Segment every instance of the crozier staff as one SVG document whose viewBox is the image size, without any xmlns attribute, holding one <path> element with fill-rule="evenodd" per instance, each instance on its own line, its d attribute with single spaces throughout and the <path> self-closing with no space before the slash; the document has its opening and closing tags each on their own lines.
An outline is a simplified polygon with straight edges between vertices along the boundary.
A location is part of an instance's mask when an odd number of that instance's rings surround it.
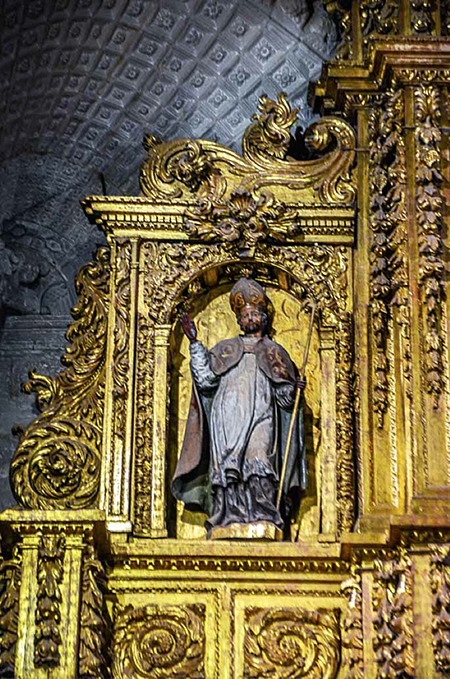
<svg viewBox="0 0 450 679">
<path fill-rule="evenodd" d="M 182 318 L 183 329 L 190 342 L 191 366 L 193 381 L 193 391 L 183 444 L 172 486 L 174 495 L 185 503 L 188 509 L 204 511 L 209 517 L 206 524 L 209 534 L 217 527 L 225 527 L 234 524 L 255 524 L 267 522 L 282 530 L 292 501 L 305 486 L 305 468 L 302 413 L 300 408 L 295 416 L 291 438 L 289 458 L 286 462 L 282 492 L 283 501 L 281 510 L 275 505 L 296 390 L 305 388 L 305 379 L 298 377 L 296 368 L 285 349 L 270 339 L 267 308 L 268 300 L 262 286 L 252 279 L 241 278 L 231 290 L 230 303 L 243 334 L 220 342 L 209 351 L 198 339 L 195 325 L 187 315 Z"/>
</svg>

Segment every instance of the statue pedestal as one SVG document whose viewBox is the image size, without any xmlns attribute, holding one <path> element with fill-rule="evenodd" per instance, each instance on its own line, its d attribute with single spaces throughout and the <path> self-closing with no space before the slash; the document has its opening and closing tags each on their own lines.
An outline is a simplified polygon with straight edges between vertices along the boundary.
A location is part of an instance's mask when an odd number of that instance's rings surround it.
<svg viewBox="0 0 450 679">
<path fill-rule="evenodd" d="M 271 541 L 283 541 L 283 531 L 278 528 L 273 524 L 267 521 L 259 521 L 245 524 L 239 523 L 233 523 L 225 527 L 218 526 L 212 529 L 209 536 L 211 540 L 248 540 Z"/>
</svg>

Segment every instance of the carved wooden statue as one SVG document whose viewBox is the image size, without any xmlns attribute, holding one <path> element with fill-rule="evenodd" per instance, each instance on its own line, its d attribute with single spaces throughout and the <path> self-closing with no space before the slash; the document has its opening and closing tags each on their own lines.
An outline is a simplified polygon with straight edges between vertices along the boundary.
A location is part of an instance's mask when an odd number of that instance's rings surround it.
<svg viewBox="0 0 450 679">
<path fill-rule="evenodd" d="M 296 389 L 304 390 L 305 381 L 298 377 L 297 369 L 285 349 L 270 339 L 268 300 L 262 287 L 254 280 L 242 278 L 231 289 L 230 302 L 243 334 L 220 342 L 209 352 L 197 338 L 195 324 L 186 315 L 182 319 L 183 328 L 190 341 L 191 367 L 193 378 L 193 393 L 182 450 L 173 481 L 173 494 L 191 509 L 205 511 L 209 517 L 206 524 L 210 538 L 249 538 L 282 539 L 284 526 L 300 490 L 304 487 L 306 474 L 303 451 L 303 425 L 301 413 L 297 416 L 283 483 L 283 504 L 278 509 L 276 499 Z"/>
</svg>

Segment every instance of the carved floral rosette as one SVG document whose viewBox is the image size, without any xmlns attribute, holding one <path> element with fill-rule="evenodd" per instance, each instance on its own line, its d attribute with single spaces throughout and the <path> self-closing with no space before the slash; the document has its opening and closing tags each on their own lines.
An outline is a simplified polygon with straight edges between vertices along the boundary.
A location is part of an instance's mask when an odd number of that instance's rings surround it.
<svg viewBox="0 0 450 679">
<path fill-rule="evenodd" d="M 299 679 L 304 676 L 313 679 L 332 679 L 337 675 L 340 659 L 340 641 L 337 611 L 309 611 L 297 608 L 255 609 L 246 610 L 246 628 L 244 640 L 244 679 L 261 679 L 269 676 L 273 679 Z"/>
<path fill-rule="evenodd" d="M 205 640 L 204 625 L 205 609 L 203 605 L 169 606 L 149 605 L 138 609 L 130 605 L 116 610 L 113 645 L 113 661 L 112 676 L 116 679 L 127 677 L 135 679 L 146 679 L 152 676 L 162 679 L 171 679 L 175 677 L 182 679 L 205 679 L 204 655 L 205 651 Z"/>
</svg>

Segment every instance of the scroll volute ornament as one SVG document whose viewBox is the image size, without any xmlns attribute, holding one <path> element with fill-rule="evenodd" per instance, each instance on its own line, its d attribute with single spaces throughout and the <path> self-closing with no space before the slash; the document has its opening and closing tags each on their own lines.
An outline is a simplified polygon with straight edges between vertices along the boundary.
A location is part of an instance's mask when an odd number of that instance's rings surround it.
<svg viewBox="0 0 450 679">
<path fill-rule="evenodd" d="M 129 677 L 135 679 L 146 679 L 151 676 L 161 679 L 205 679 L 204 656 L 205 645 L 204 628 L 204 605 L 176 606 L 172 607 L 153 605 L 135 609 L 131 605 L 118 610 L 113 643 L 113 679 L 122 679 Z"/>
<path fill-rule="evenodd" d="M 309 127 L 304 140 L 313 152 L 321 155 L 316 159 L 299 161 L 288 158 L 288 152 L 291 140 L 290 132 L 296 120 L 297 110 L 290 107 L 284 93 L 280 93 L 276 102 L 264 96 L 260 98 L 259 111 L 253 117 L 253 121 L 244 134 L 242 157 L 229 149 L 208 140 L 194 141 L 183 139 L 165 142 L 151 136 L 146 137 L 145 146 L 148 152 L 148 157 L 141 170 L 140 182 L 143 195 L 156 199 L 192 199 L 192 193 L 200 200 L 207 198 L 212 201 L 228 200 L 235 190 L 244 191 L 254 194 L 267 186 L 276 195 L 278 186 L 283 194 L 288 190 L 297 201 L 303 199 L 305 190 L 312 190 L 317 193 L 320 200 L 326 203 L 351 204 L 355 196 L 350 175 L 350 170 L 354 161 L 355 136 L 352 127 L 342 119 L 329 117 L 320 120 Z"/>
<path fill-rule="evenodd" d="M 38 406 L 43 412 L 22 435 L 11 465 L 11 483 L 13 492 L 20 505 L 27 508 L 44 509 L 76 509 L 95 506 L 100 482 L 100 465 L 103 407 L 108 295 L 109 279 L 109 249 L 103 247 L 96 253 L 94 261 L 81 269 L 76 280 L 78 302 L 72 311 L 74 320 L 67 333 L 67 339 L 72 343 L 61 361 L 68 367 L 56 377 L 48 377 L 31 372 L 29 381 L 23 387 L 26 392 L 36 391 Z"/>
<path fill-rule="evenodd" d="M 287 609 L 248 609 L 247 614 L 244 653 L 244 679 L 262 679 L 266 677 L 273 679 L 300 679 L 305 676 L 311 679 L 333 679 L 337 674 L 340 658 L 340 637 L 336 611 L 309 611 L 301 609 Z"/>
</svg>

